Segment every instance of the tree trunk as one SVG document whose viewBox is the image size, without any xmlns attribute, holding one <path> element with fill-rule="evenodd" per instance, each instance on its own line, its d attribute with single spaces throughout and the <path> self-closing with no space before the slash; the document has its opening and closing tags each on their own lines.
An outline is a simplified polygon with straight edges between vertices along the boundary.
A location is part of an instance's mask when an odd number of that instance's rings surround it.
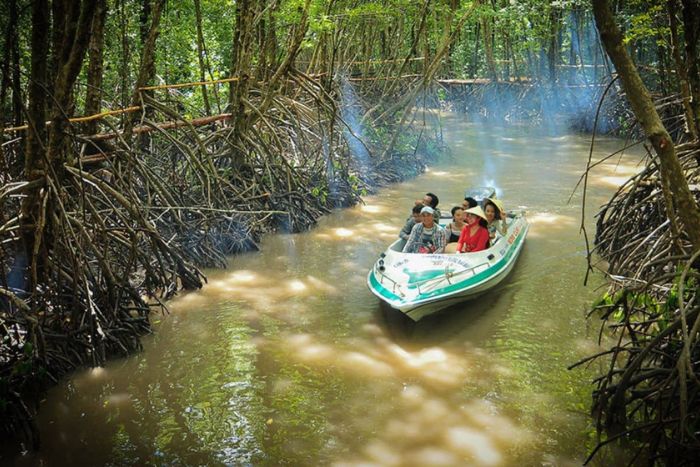
<svg viewBox="0 0 700 467">
<path fill-rule="evenodd" d="M 2 61 L 0 85 L 0 111 L 3 115 L 5 111 L 5 103 L 7 94 L 11 87 L 11 74 L 10 74 L 12 58 L 12 51 L 17 29 L 16 25 L 18 20 L 17 7 L 16 0 L 9 0 L 8 13 L 8 24 L 5 32 L 4 43 L 5 48 Z M 4 126 L 5 122 L 9 119 L 3 116 L 0 120 L 0 127 Z"/>
<path fill-rule="evenodd" d="M 149 21 L 151 17 L 151 4 L 153 0 L 141 0 L 142 3 L 139 18 L 139 35 L 140 41 L 142 46 L 145 46 L 149 33 L 150 27 Z"/>
<path fill-rule="evenodd" d="M 478 65 L 480 34 L 480 29 L 481 27 L 478 21 L 475 26 L 475 39 L 474 52 L 472 58 L 470 69 L 470 78 L 475 78 L 477 74 L 478 70 Z"/>
<path fill-rule="evenodd" d="M 245 109 L 244 100 L 248 95 L 251 59 L 253 12 L 252 0 L 241 0 L 236 3 L 236 21 L 233 48 L 233 59 L 231 73 L 233 77 L 238 77 L 238 81 L 231 82 L 229 98 L 230 111 L 233 115 L 233 125 L 237 133 L 241 133 L 245 120 Z"/>
<path fill-rule="evenodd" d="M 554 84 L 557 80 L 557 66 L 560 60 L 560 46 L 559 35 L 561 11 L 557 8 L 551 6 L 550 15 L 550 37 L 549 35 L 550 42 L 547 54 L 549 77 L 551 83 Z"/>
<path fill-rule="evenodd" d="M 160 32 L 160 23 L 166 0 L 142 0 L 142 7 L 139 19 L 139 31 L 141 43 L 141 52 L 138 75 L 131 99 L 130 106 L 140 105 L 141 101 L 139 88 L 152 84 L 156 74 L 155 57 L 155 50 L 156 42 Z M 152 97 L 155 91 L 142 91 Z M 145 109 L 147 115 L 153 114 L 149 109 Z M 133 125 L 134 119 L 138 116 L 134 115 L 130 121 Z M 146 142 L 141 141 L 142 145 Z"/>
<path fill-rule="evenodd" d="M 91 34 L 88 52 L 89 60 L 87 75 L 87 88 L 85 100 L 85 115 L 91 115 L 99 113 L 101 109 L 103 77 L 104 30 L 107 12 L 107 7 L 106 0 L 95 0 L 96 5 Z M 93 120 L 86 123 L 84 127 L 84 132 L 90 135 L 98 133 L 98 120 Z"/>
<path fill-rule="evenodd" d="M 267 30 L 266 32 L 265 47 L 263 52 L 266 58 L 265 62 L 270 70 L 274 69 L 277 65 L 277 50 L 278 48 L 276 32 L 277 26 L 275 13 L 279 6 L 278 2 L 275 2 L 268 12 Z M 266 78 L 269 75 L 266 71 Z M 335 2 L 331 1 L 331 5 Z M 330 5 L 328 9 L 330 10 Z"/>
<path fill-rule="evenodd" d="M 47 80 L 48 73 L 47 62 L 49 41 L 46 33 L 49 29 L 49 9 L 48 0 L 35 0 L 32 4 L 31 66 L 30 77 L 28 88 L 28 103 L 27 116 L 29 127 L 27 133 L 25 159 L 25 175 L 30 181 L 44 176 L 44 146 L 46 138 L 46 108 L 47 96 L 46 91 L 49 87 Z M 26 220 L 30 214 L 30 210 L 23 210 L 23 216 Z M 23 202 L 23 207 L 27 207 L 28 203 Z"/>
<path fill-rule="evenodd" d="M 420 22 L 417 31 L 415 28 L 415 23 L 413 23 L 411 29 L 412 33 L 411 35 L 412 39 L 411 46 L 397 74 L 399 76 L 403 74 L 410 63 L 410 59 L 417 57 L 417 49 L 419 40 L 426 26 L 430 4 L 431 0 L 425 0 L 419 13 L 420 17 Z M 385 94 L 390 96 L 400 84 L 400 80 L 396 80 L 390 82 Z M 428 58 L 424 56 L 424 61 L 428 61 Z"/>
<path fill-rule="evenodd" d="M 449 15 L 446 15 L 445 22 L 445 28 L 449 29 L 451 25 L 451 21 L 455 16 L 459 7 L 460 1 L 458 0 L 449 0 L 449 8 L 450 12 Z M 448 53 L 446 57 L 446 69 L 449 75 L 453 76 L 457 70 L 453 70 L 454 66 L 453 58 L 452 58 L 454 50 L 454 44 L 459 41 L 457 40 L 453 43 L 451 43 Z"/>
<path fill-rule="evenodd" d="M 142 50 L 138 76 L 131 99 L 131 105 L 136 106 L 141 105 L 140 92 L 140 88 L 146 86 L 153 78 L 155 74 L 155 48 L 160 29 L 159 27 L 162 14 L 166 0 L 156 0 L 151 12 L 151 21 Z M 127 138 L 135 122 L 138 117 L 135 115 L 128 119 L 125 131 Z"/>
<path fill-rule="evenodd" d="M 204 59 L 206 51 L 202 29 L 202 21 L 200 0 L 194 0 L 196 19 L 197 41 L 198 60 L 200 71 L 200 81 L 206 81 L 206 68 Z M 204 84 L 201 88 L 206 115 L 210 115 L 211 113 L 207 89 Z"/>
<path fill-rule="evenodd" d="M 48 69 L 47 65 L 49 40 L 47 33 L 49 29 L 49 6 L 47 0 L 35 0 L 32 4 L 31 63 L 30 79 L 29 81 L 27 118 L 29 126 L 27 133 L 25 152 L 25 177 L 30 182 L 37 182 L 45 177 L 46 108 L 48 83 L 47 84 Z M 38 281 L 38 267 L 44 267 L 37 263 L 37 256 L 33 252 L 41 247 L 41 238 L 36 229 L 39 224 L 41 204 L 39 188 L 28 192 L 26 197 L 22 199 L 20 211 L 20 223 L 22 244 L 15 257 L 16 264 L 31 264 L 31 272 L 26 279 L 25 290 L 30 291 L 34 289 Z M 23 270 L 18 273 L 24 275 Z"/>
<path fill-rule="evenodd" d="M 120 33 L 121 56 L 119 72 L 121 84 L 120 88 L 121 106 L 128 107 L 130 103 L 130 71 L 129 66 L 131 54 L 129 43 L 128 18 L 126 8 L 126 0 L 119 0 L 119 11 Z M 125 120 L 129 122 L 130 118 Z"/>
<path fill-rule="evenodd" d="M 682 0 L 686 58 L 689 89 L 691 97 L 691 105 L 694 119 L 695 134 L 700 136 L 700 66 L 698 54 L 698 42 L 700 39 L 700 0 Z"/>
<path fill-rule="evenodd" d="M 64 25 L 63 38 L 56 34 L 53 36 L 59 38 L 61 46 L 55 55 L 60 58 L 56 63 L 56 72 L 54 81 L 51 88 L 53 93 L 52 106 L 52 123 L 49 133 L 48 152 L 48 158 L 56 171 L 60 172 L 65 161 L 72 163 L 69 159 L 72 155 L 65 150 L 66 132 L 69 125 L 68 119 L 72 112 L 74 106 L 73 97 L 73 89 L 82 65 L 90 36 L 91 25 L 97 3 L 92 0 L 82 0 L 82 2 L 72 2 L 70 7 L 65 9 L 65 17 L 58 19 L 59 23 Z"/>
<path fill-rule="evenodd" d="M 667 206 L 667 212 L 671 213 L 676 212 L 684 225 L 691 242 L 693 251 L 700 249 L 700 211 L 690 190 L 684 173 L 675 151 L 675 147 L 657 112 L 650 95 L 625 48 L 622 35 L 614 20 L 613 15 L 606 0 L 593 0 L 593 6 L 596 23 L 605 49 L 614 64 L 634 113 L 652 144 L 659 158 L 662 183 L 668 191 L 672 193 L 676 206 Z"/>
<path fill-rule="evenodd" d="M 8 7 L 8 22 L 7 29 L 5 33 L 5 51 L 3 59 L 2 74 L 2 82 L 0 92 L 0 109 L 4 110 L 8 92 L 11 92 L 10 113 L 10 118 L 5 118 L 2 123 L 10 122 L 15 126 L 19 126 L 24 118 L 22 113 L 23 105 L 21 93 L 19 38 L 19 29 L 17 26 L 20 20 L 17 0 L 10 0 Z"/>
<path fill-rule="evenodd" d="M 491 18 L 481 18 L 481 22 L 483 33 L 484 49 L 488 73 L 489 78 L 494 81 L 498 81 L 498 75 L 494 55 L 494 48 L 493 33 L 491 25 Z M 477 2 L 481 4 L 481 0 Z"/>
<path fill-rule="evenodd" d="M 511 56 L 510 35 L 507 30 L 508 26 L 506 22 L 506 29 L 502 32 L 503 38 L 504 55 L 505 63 L 503 79 L 506 81 L 510 81 L 511 73 L 511 63 L 512 65 Z"/>
</svg>

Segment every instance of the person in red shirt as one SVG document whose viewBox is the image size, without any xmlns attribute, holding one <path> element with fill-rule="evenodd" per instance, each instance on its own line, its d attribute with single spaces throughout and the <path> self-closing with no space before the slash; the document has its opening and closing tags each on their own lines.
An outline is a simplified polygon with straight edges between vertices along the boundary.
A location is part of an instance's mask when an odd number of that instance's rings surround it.
<svg viewBox="0 0 700 467">
<path fill-rule="evenodd" d="M 489 239 L 489 234 L 486 227 L 487 223 L 486 217 L 481 207 L 477 206 L 465 211 L 466 215 L 465 222 L 466 224 L 461 233 L 458 241 L 457 248 L 457 253 L 465 253 L 481 251 L 488 247 Z"/>
</svg>

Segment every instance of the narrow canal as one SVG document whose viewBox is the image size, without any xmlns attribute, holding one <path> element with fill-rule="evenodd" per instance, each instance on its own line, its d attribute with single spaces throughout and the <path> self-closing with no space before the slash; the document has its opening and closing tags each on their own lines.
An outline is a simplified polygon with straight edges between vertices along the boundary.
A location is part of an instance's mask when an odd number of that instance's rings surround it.
<svg viewBox="0 0 700 467">
<path fill-rule="evenodd" d="M 38 417 L 43 443 L 41 452 L 15 460 L 20 465 L 138 465 L 559 465 L 580 465 L 595 441 L 589 415 L 591 369 L 567 371 L 566 366 L 595 351 L 597 328 L 585 323 L 585 308 L 599 293 L 603 279 L 598 275 L 584 288 L 585 246 L 579 230 L 581 191 L 567 201 L 587 162 L 590 136 L 546 136 L 525 128 L 476 127 L 452 115 L 444 119 L 445 138 L 453 154 L 416 179 L 384 189 L 360 206 L 327 215 L 312 232 L 295 235 L 269 235 L 262 244 L 262 251 L 233 258 L 229 270 L 208 271 L 209 285 L 171 302 L 171 314 L 157 318 L 156 334 L 145 339 L 143 353 L 78 373 L 49 392 Z M 365 286 L 366 272 L 386 245 L 395 238 L 415 199 L 429 191 L 437 193 L 444 212 L 461 201 L 465 188 L 493 183 L 508 207 L 526 206 L 532 226 L 517 266 L 505 284 L 473 302 L 460 305 L 412 326 L 383 308 Z M 627 176 L 637 170 L 638 155 L 624 155 L 597 168 L 589 185 L 587 224 L 592 237 L 595 211 Z M 602 139 L 593 155 L 596 159 L 623 146 L 622 140 Z"/>
</svg>

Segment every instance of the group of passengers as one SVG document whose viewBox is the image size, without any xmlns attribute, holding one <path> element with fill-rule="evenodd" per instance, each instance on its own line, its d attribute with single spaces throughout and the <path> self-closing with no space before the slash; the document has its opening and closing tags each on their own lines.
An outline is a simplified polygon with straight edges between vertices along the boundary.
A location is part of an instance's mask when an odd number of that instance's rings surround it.
<svg viewBox="0 0 700 467">
<path fill-rule="evenodd" d="M 505 235 L 507 231 L 506 215 L 501 201 L 495 198 L 485 198 L 482 208 L 474 198 L 466 197 L 460 206 L 456 206 L 451 209 L 452 221 L 444 227 L 439 224 L 440 212 L 437 207 L 439 200 L 435 194 L 427 193 L 422 200 L 417 200 L 411 216 L 401 230 L 399 236 L 407 241 L 402 252 L 415 253 L 465 253 L 481 251 L 489 247 L 490 242 L 495 239 L 497 234 Z"/>
</svg>

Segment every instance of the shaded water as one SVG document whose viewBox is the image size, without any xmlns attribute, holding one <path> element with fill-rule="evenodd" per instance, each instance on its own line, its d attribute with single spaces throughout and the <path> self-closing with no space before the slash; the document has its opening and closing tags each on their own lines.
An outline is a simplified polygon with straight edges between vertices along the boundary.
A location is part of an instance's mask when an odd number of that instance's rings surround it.
<svg viewBox="0 0 700 467">
<path fill-rule="evenodd" d="M 595 334 L 584 318 L 585 307 L 598 295 L 602 278 L 595 276 L 584 289 L 585 247 L 579 231 L 581 194 L 566 202 L 587 160 L 589 136 L 539 136 L 524 128 L 476 128 L 450 116 L 445 121 L 445 137 L 454 154 L 418 178 L 366 198 L 366 205 L 329 214 L 312 232 L 296 235 L 270 235 L 262 244 L 263 251 L 233 258 L 229 270 L 208 272 L 209 285 L 172 302 L 171 314 L 162 318 L 156 334 L 145 339 L 143 353 L 74 376 L 49 392 L 38 419 L 44 446 L 40 453 L 14 460 L 21 465 L 187 465 L 580 465 L 595 441 L 588 413 L 592 370 L 566 371 L 566 366 L 595 351 Z M 444 212 L 460 201 L 465 188 L 489 182 L 498 186 L 507 207 L 526 206 L 532 226 L 519 262 L 507 281 L 475 302 L 462 304 L 414 325 L 381 306 L 365 285 L 366 273 L 382 249 L 395 238 L 414 201 L 429 190 L 439 194 Z M 625 156 L 598 168 L 589 190 L 588 226 L 593 233 L 593 213 L 628 175 L 636 171 L 639 157 Z M 622 140 L 606 140 L 597 145 L 597 158 L 621 147 Z M 609 466 L 610 458 L 598 462 Z"/>
</svg>

